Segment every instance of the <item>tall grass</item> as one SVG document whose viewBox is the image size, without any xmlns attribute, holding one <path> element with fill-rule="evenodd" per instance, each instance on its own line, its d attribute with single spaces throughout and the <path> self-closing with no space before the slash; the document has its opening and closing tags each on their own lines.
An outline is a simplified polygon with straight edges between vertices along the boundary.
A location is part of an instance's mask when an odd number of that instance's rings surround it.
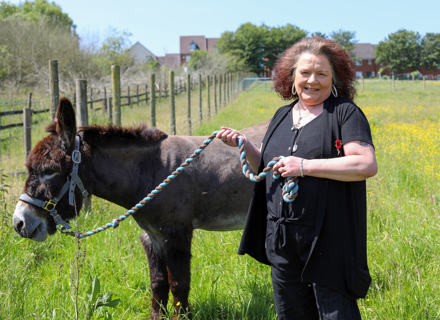
<svg viewBox="0 0 440 320">
<path fill-rule="evenodd" d="M 365 81 L 365 91 L 359 92 L 356 102 L 366 114 L 371 124 L 380 172 L 368 182 L 368 258 L 373 281 L 367 297 L 359 301 L 363 319 L 440 319 L 440 256 L 440 176 L 439 148 L 440 144 L 440 86 L 430 82 L 425 92 L 421 82 L 396 83 L 396 92 L 387 91 L 388 82 Z M 0 244 L 0 319 L 75 319 L 75 298 L 78 293 L 80 319 L 85 313 L 86 292 L 92 276 L 99 276 L 102 292 L 114 292 L 122 298 L 115 310 L 109 310 L 115 319 L 144 319 L 148 317 L 151 295 L 148 276 L 148 264 L 138 238 L 141 231 L 133 220 L 126 220 L 117 230 L 110 230 L 83 241 L 81 252 L 73 239 L 58 234 L 41 243 L 21 239 L 12 228 L 10 218 L 15 204 L 2 198 L 5 203 L 1 209 Z M 190 302 L 197 319 L 276 319 L 270 280 L 270 269 L 245 256 L 237 256 L 236 251 L 242 232 L 209 232 L 198 230 L 194 234 Z M 242 93 L 239 99 L 197 129 L 196 134 L 208 135 L 223 125 L 240 129 L 269 119 L 278 107 L 284 104 L 274 93 Z M 94 196 L 91 212 L 83 212 L 74 227 L 83 230 L 89 230 L 126 211 Z M 84 265 L 79 268 L 74 264 L 85 249 Z M 75 289 L 74 275 L 79 274 L 79 291 Z"/>
</svg>

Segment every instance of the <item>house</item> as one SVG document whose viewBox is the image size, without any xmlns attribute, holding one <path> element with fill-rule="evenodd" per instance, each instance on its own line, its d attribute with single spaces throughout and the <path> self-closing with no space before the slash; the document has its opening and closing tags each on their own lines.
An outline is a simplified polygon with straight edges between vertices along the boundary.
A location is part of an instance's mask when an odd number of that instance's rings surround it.
<svg viewBox="0 0 440 320">
<path fill-rule="evenodd" d="M 175 54 L 167 54 L 162 57 L 158 57 L 158 61 L 163 65 L 167 64 L 170 68 L 174 69 L 185 64 L 189 61 L 193 51 L 197 50 L 206 51 L 210 52 L 214 50 L 218 42 L 218 38 L 207 38 L 204 36 L 180 36 L 180 52 Z"/>
<path fill-rule="evenodd" d="M 354 48 L 351 52 L 356 58 L 355 64 L 356 64 L 356 78 L 367 77 L 375 77 L 378 75 L 380 67 L 379 65 L 375 63 L 375 49 L 377 45 L 375 45 L 368 43 L 356 43 Z"/>
<path fill-rule="evenodd" d="M 356 58 L 356 74 L 357 78 L 364 77 L 374 77 L 379 76 L 379 71 L 382 66 L 376 63 L 375 50 L 377 46 L 369 43 L 356 43 L 355 47 L 352 51 Z M 432 70 L 428 70 L 422 67 L 418 68 L 421 77 L 423 75 L 427 76 L 428 79 L 440 79 L 440 64 L 436 71 Z M 407 70 L 400 75 L 406 78 L 411 78 L 411 70 Z M 390 70 L 384 70 L 380 75 L 390 75 Z"/>
<path fill-rule="evenodd" d="M 158 60 L 161 65 L 167 65 L 169 68 L 174 69 L 175 69 L 181 65 L 181 55 L 177 53 L 178 54 L 167 54 L 164 56 L 162 56 L 158 57 Z"/>
<path fill-rule="evenodd" d="M 136 42 L 129 50 L 130 57 L 131 56 L 134 60 L 135 64 L 139 64 L 144 63 L 152 59 L 155 61 L 157 60 L 157 57 L 149 50 L 139 42 Z"/>
<path fill-rule="evenodd" d="M 196 50 L 206 51 L 210 52 L 214 50 L 219 38 L 207 38 L 204 36 L 180 36 L 180 45 L 181 65 L 183 65 L 189 61 L 191 56 L 192 52 Z"/>
</svg>

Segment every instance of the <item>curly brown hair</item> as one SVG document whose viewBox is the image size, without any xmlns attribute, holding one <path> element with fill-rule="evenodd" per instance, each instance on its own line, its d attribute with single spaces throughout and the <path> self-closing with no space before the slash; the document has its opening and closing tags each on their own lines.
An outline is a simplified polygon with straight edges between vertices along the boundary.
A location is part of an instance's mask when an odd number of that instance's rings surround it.
<svg viewBox="0 0 440 320">
<path fill-rule="evenodd" d="M 298 94 L 292 95 L 292 87 L 294 83 L 294 78 L 299 58 L 303 53 L 311 53 L 316 55 L 320 54 L 325 56 L 330 63 L 333 81 L 333 85 L 337 88 L 338 96 L 353 100 L 356 94 L 355 81 L 356 83 L 356 74 L 354 62 L 347 51 L 341 48 L 337 42 L 331 40 L 318 37 L 304 38 L 285 51 L 276 62 L 273 72 L 273 85 L 276 92 L 285 100 L 289 100 L 298 98 Z"/>
</svg>

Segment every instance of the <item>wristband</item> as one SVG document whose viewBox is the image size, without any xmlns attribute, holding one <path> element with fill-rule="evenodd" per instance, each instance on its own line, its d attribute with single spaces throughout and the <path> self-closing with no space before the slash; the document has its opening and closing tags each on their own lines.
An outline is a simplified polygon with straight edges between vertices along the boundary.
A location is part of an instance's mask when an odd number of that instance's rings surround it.
<svg viewBox="0 0 440 320">
<path fill-rule="evenodd" d="M 301 158 L 300 165 L 300 176 L 303 177 L 304 177 L 303 172 L 303 164 L 304 158 Z"/>
</svg>

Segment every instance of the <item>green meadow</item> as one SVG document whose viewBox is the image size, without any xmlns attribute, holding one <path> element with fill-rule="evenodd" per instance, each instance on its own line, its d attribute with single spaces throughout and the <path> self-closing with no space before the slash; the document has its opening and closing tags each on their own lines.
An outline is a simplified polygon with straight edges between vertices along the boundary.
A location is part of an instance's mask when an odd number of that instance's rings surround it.
<svg viewBox="0 0 440 320">
<path fill-rule="evenodd" d="M 380 171 L 375 177 L 368 180 L 368 256 L 372 282 L 367 297 L 358 301 L 363 319 L 440 319 L 440 153 L 440 85 L 438 81 L 426 83 L 426 91 L 421 81 L 396 81 L 394 93 L 390 81 L 365 80 L 363 91 L 360 84 L 356 104 L 363 110 L 370 122 Z M 92 276 L 100 279 L 100 294 L 113 293 L 121 299 L 116 308 L 102 307 L 93 314 L 96 319 L 111 315 L 116 319 L 147 319 L 150 311 L 151 294 L 146 257 L 138 238 L 142 231 L 131 218 L 118 227 L 81 241 L 57 234 L 40 243 L 20 238 L 12 228 L 11 218 L 17 199 L 7 195 L 17 195 L 25 177 L 13 180 L 9 176 L 1 178 L 0 239 L 0 319 L 85 319 L 90 302 L 87 295 Z M 273 301 L 269 267 L 259 264 L 249 257 L 236 254 L 242 231 L 226 232 L 208 232 L 198 229 L 194 234 L 192 250 L 192 275 L 190 302 L 195 319 L 277 319 Z M 241 129 L 270 119 L 277 108 L 287 103 L 272 92 L 243 92 L 237 99 L 214 114 L 214 103 L 211 102 L 210 120 L 194 123 L 193 134 L 206 136 L 223 126 Z M 74 229 L 89 230 L 108 222 L 127 211 L 102 199 L 92 197 L 92 211 L 84 212 L 73 224 Z M 149 123 L 148 106 L 140 104 L 127 110 L 123 117 L 123 125 L 138 125 L 141 119 Z M 177 127 L 179 134 L 187 134 L 185 100 L 183 95 L 175 100 L 182 105 Z M 168 130 L 168 106 L 166 101 L 160 101 L 158 127 Z M 197 97 L 194 93 L 194 117 L 199 118 Z M 17 161 L 16 170 L 23 170 L 22 162 Z M 203 113 L 209 115 L 205 103 Z M 45 135 L 41 126 L 39 136 Z"/>
</svg>

